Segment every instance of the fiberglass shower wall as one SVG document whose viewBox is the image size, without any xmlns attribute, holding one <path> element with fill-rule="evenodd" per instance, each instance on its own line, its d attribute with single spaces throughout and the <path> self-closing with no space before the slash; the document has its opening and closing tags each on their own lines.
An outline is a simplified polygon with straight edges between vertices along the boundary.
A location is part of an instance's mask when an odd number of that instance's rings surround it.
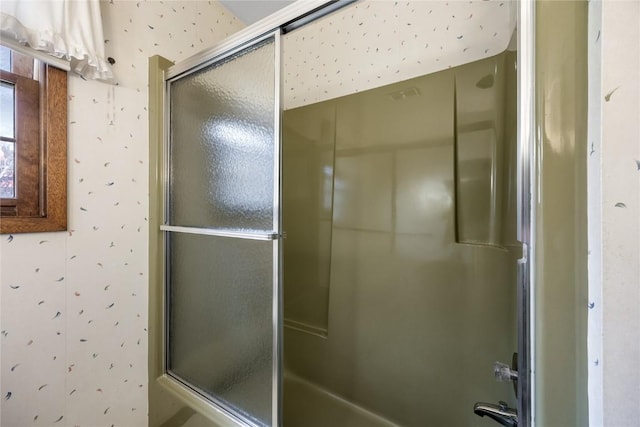
<svg viewBox="0 0 640 427">
<path fill-rule="evenodd" d="M 516 406 L 512 384 L 494 382 L 493 363 L 498 360 L 509 363 L 516 349 L 515 312 L 517 244 L 515 240 L 516 52 L 506 50 L 513 28 L 507 12 L 501 25 L 484 24 L 492 35 L 504 29 L 502 45 L 483 44 L 484 58 L 458 58 L 453 68 L 438 72 L 424 67 L 419 77 L 402 64 L 406 50 L 394 50 L 419 39 L 434 26 L 449 32 L 460 23 L 437 19 L 429 21 L 427 16 L 439 13 L 464 17 L 499 15 L 498 3 L 448 10 L 444 3 L 419 2 L 405 6 L 386 2 L 368 2 L 338 12 L 283 38 L 285 85 L 283 125 L 283 169 L 284 295 L 285 350 L 284 422 L 287 427 L 400 425 L 404 426 L 437 425 L 492 425 L 492 421 L 477 417 L 472 411 L 474 402 L 505 400 Z M 408 39 L 376 37 L 376 32 L 403 30 L 421 22 L 421 30 L 411 29 Z M 386 71 L 374 69 L 379 65 L 399 68 L 391 84 L 375 84 Z M 349 47 L 355 37 L 371 37 L 372 43 L 362 52 Z M 309 52 L 291 65 L 289 52 Z M 316 79 L 300 79 L 301 67 Z"/>
</svg>

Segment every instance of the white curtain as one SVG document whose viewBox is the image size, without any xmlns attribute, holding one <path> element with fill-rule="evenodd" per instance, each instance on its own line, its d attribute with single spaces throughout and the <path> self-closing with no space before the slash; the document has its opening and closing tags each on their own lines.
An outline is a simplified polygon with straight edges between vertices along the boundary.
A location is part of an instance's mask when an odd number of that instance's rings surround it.
<svg viewBox="0 0 640 427">
<path fill-rule="evenodd" d="M 0 0 L 0 30 L 2 39 L 14 41 L 36 50 L 45 52 L 58 58 L 63 58 L 69 61 L 71 69 L 85 78 L 112 81 L 113 75 L 104 53 L 104 42 L 99 0 Z"/>
</svg>

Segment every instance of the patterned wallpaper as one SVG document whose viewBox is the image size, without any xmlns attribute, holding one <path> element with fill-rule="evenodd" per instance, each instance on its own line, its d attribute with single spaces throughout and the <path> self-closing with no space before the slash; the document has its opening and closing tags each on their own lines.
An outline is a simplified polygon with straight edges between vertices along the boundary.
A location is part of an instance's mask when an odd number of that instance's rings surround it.
<svg viewBox="0 0 640 427">
<path fill-rule="evenodd" d="M 0 364 L 1 426 L 6 427 L 39 425 L 44 426 L 108 426 L 141 427 L 147 425 L 147 340 L 148 180 L 147 63 L 149 55 L 160 54 L 175 61 L 186 58 L 243 27 L 241 23 L 217 2 L 165 1 L 106 1 L 101 3 L 107 56 L 115 58 L 114 70 L 119 86 L 111 85 L 69 77 L 69 165 L 69 232 L 63 233 L 0 235 L 1 360 Z"/>
<path fill-rule="evenodd" d="M 592 425 L 631 426 L 637 425 L 640 414 L 638 399 L 640 392 L 640 288 L 640 169 L 640 84 L 637 77 L 640 73 L 640 25 L 640 2 L 607 1 L 589 3 L 590 22 L 589 33 L 589 138 L 588 142 L 589 200 L 589 333 L 588 337 L 589 367 L 589 420 Z"/>
<path fill-rule="evenodd" d="M 288 109 L 345 95 L 424 75 L 498 54 L 509 46 L 516 24 L 516 3 L 509 0 L 470 1 L 384 1 L 374 0 L 360 2 L 284 36 L 283 40 L 284 76 L 284 108 Z"/>
<path fill-rule="evenodd" d="M 71 76 L 69 80 L 69 232 L 61 233 L 1 235 L 0 240 L 0 343 L 0 401 L 2 426 L 117 426 L 134 427 L 147 425 L 147 211 L 148 207 L 147 158 L 147 58 L 157 53 L 174 60 L 185 59 L 244 26 L 215 1 L 102 1 L 106 53 L 115 59 L 116 87 Z M 492 55 L 507 48 L 513 28 L 511 3 L 496 1 L 461 6 L 461 2 L 365 2 L 352 7 L 352 11 L 338 15 L 343 22 L 321 21 L 286 36 L 284 43 L 286 67 L 285 105 L 289 108 L 387 84 Z M 331 48 L 332 59 L 318 57 L 319 49 Z M 500 29 L 487 23 L 496 19 L 506 24 Z M 320 79 L 331 85 L 319 90 Z"/>
<path fill-rule="evenodd" d="M 177 61 L 195 53 L 243 27 L 241 23 L 214 1 L 101 1 L 107 55 L 114 57 L 118 87 L 69 77 L 69 233 L 0 235 L 0 424 L 4 426 L 145 426 L 147 422 L 147 220 L 147 58 L 156 53 Z M 285 108 L 292 108 L 436 71 L 498 53 L 509 45 L 514 20 L 512 3 L 500 0 L 483 2 L 372 1 L 352 6 L 352 12 L 337 14 L 338 20 L 326 19 L 286 35 L 283 42 L 285 67 Z M 605 223 L 604 249 L 637 245 L 639 161 L 637 129 L 617 123 L 638 106 L 636 73 L 619 74 L 618 60 L 628 64 L 630 51 L 637 69 L 639 51 L 630 49 L 616 59 L 617 51 L 604 56 L 603 104 L 604 208 Z M 611 305 L 605 307 L 605 332 L 617 331 L 615 337 L 623 335 L 637 315 L 638 299 L 637 290 L 638 250 L 613 251 L 606 259 L 604 293 Z M 637 2 L 604 2 L 627 5 L 627 12 L 607 6 L 605 44 L 631 38 L 617 32 L 629 27 L 618 22 L 638 18 Z M 605 412 L 611 414 L 617 391 L 624 395 L 628 383 L 621 383 L 606 400 Z M 627 367 L 623 362 L 609 364 L 608 379 L 616 375 L 613 366 Z M 332 58 L 319 56 L 318 51 L 330 48 Z M 487 20 L 505 23 L 500 29 Z M 605 346 L 605 356 L 617 354 Z"/>
<path fill-rule="evenodd" d="M 602 304 L 602 335 L 596 335 L 596 340 L 602 337 L 603 401 L 603 426 L 637 426 L 640 418 L 640 126 L 640 24 L 640 1 L 625 2 L 608 0 L 602 3 L 601 38 L 602 72 L 601 89 L 601 173 L 602 197 L 600 206 L 602 217 L 602 301 L 596 301 Z"/>
</svg>

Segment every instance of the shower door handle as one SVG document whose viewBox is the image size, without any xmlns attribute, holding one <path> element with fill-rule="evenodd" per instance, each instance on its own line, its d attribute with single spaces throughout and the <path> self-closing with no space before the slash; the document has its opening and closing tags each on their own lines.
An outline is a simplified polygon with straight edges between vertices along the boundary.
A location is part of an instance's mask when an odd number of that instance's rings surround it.
<svg viewBox="0 0 640 427">
<path fill-rule="evenodd" d="M 495 378 L 499 381 L 512 381 L 517 382 L 518 378 L 518 374 L 517 370 L 513 369 L 509 365 L 499 362 L 495 362 L 494 367 L 494 374 Z"/>
<path fill-rule="evenodd" d="M 514 352 L 512 356 L 512 362 L 510 367 L 506 364 L 499 362 L 494 362 L 494 374 L 495 378 L 499 381 L 512 381 L 514 393 L 516 398 L 518 398 L 518 353 Z"/>
</svg>

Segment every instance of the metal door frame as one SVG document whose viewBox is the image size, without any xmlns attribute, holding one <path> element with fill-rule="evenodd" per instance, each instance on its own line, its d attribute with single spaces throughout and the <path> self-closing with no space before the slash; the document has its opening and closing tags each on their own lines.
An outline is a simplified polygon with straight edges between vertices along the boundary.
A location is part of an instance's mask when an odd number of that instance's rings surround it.
<svg viewBox="0 0 640 427">
<path fill-rule="evenodd" d="M 207 417 L 223 425 L 235 425 L 258 427 L 255 423 L 238 415 L 233 408 L 169 373 L 168 347 L 169 337 L 168 325 L 169 313 L 168 301 L 169 295 L 168 281 L 170 265 L 167 259 L 169 255 L 169 232 L 182 233 L 273 242 L 273 268 L 272 331 L 273 335 L 272 372 L 272 426 L 281 426 L 282 378 L 282 344 L 281 239 L 281 175 L 280 164 L 281 140 L 280 136 L 281 106 L 281 54 L 280 35 L 282 31 L 278 28 L 240 41 L 232 47 L 211 50 L 190 59 L 188 68 L 182 62 L 169 68 L 164 74 L 164 125 L 162 198 L 163 214 L 160 229 L 163 233 L 164 262 L 163 289 L 162 353 L 161 364 L 163 372 L 162 383 L 190 406 L 195 407 Z M 273 38 L 274 48 L 274 161 L 273 212 L 272 231 L 254 232 L 178 226 L 169 225 L 169 215 L 170 197 L 169 190 L 171 127 L 171 83 L 218 63 L 222 62 L 234 55 Z"/>
<path fill-rule="evenodd" d="M 517 25 L 518 37 L 517 81 L 518 90 L 517 139 L 517 238 L 522 244 L 522 257 L 518 262 L 517 311 L 518 388 L 518 399 L 517 403 L 519 426 L 524 427 L 534 426 L 535 402 L 534 398 L 535 376 L 534 367 L 535 341 L 534 326 L 535 302 L 533 297 L 535 282 L 535 243 L 536 221 L 535 200 L 537 200 L 537 166 L 536 150 L 537 144 L 535 106 L 535 0 L 519 0 Z"/>
</svg>

